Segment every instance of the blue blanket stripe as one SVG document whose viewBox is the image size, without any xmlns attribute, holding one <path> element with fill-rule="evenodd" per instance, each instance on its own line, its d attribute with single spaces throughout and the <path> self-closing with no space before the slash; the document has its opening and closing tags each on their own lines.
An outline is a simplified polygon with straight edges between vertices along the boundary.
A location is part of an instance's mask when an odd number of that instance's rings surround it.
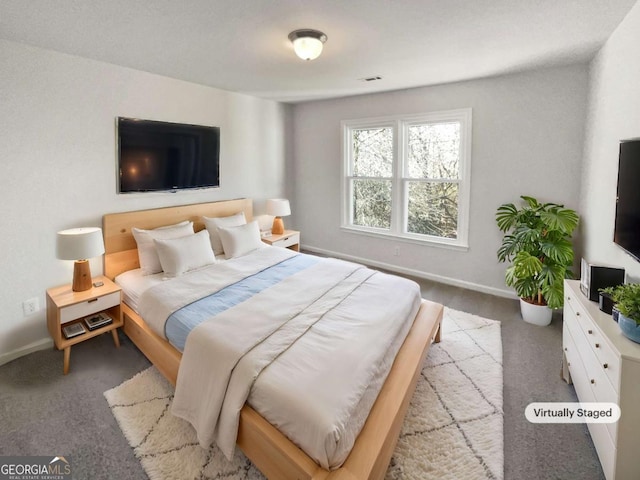
<svg viewBox="0 0 640 480">
<path fill-rule="evenodd" d="M 319 258 L 302 254 L 290 258 L 257 273 L 182 308 L 171 314 L 165 325 L 165 334 L 170 343 L 183 352 L 187 337 L 191 330 L 205 320 L 247 300 L 256 294 L 278 283 L 284 279 L 317 263 Z"/>
</svg>

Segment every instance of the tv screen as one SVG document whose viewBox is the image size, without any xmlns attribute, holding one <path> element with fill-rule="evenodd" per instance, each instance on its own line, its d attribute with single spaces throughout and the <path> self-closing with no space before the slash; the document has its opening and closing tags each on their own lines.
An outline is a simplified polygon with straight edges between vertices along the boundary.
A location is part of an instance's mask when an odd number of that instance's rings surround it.
<svg viewBox="0 0 640 480">
<path fill-rule="evenodd" d="M 202 126 L 125 118 L 119 117 L 117 122 L 118 144 L 119 193 L 165 191 L 219 186 L 219 157 L 220 131 L 218 127 Z"/>
<path fill-rule="evenodd" d="M 614 242 L 625 250 L 640 262 L 640 139 L 621 141 L 620 146 L 618 180 L 614 238 Z"/>
</svg>

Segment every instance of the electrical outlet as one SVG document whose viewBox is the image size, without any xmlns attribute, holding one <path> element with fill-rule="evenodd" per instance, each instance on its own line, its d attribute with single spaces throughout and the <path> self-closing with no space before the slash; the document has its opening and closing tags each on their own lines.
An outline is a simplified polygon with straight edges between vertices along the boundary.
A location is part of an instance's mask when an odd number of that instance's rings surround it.
<svg viewBox="0 0 640 480">
<path fill-rule="evenodd" d="M 39 309 L 39 301 L 37 297 L 35 297 L 24 301 L 22 305 L 23 307 L 24 316 L 28 316 L 33 314 L 37 312 Z"/>
</svg>

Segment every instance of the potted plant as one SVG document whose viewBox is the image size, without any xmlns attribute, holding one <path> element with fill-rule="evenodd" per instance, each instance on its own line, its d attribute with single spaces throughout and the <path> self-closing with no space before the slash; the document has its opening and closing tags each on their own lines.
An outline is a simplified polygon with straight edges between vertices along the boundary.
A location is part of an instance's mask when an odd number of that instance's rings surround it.
<svg viewBox="0 0 640 480">
<path fill-rule="evenodd" d="M 610 295 L 618 311 L 618 324 L 623 334 L 635 342 L 640 343 L 640 284 L 636 283 L 630 283 L 606 288 L 601 290 L 602 293 Z"/>
<path fill-rule="evenodd" d="M 574 257 L 571 237 L 580 219 L 575 211 L 554 203 L 541 203 L 533 197 L 521 196 L 523 206 L 518 208 L 513 203 L 503 204 L 497 209 L 496 219 L 499 229 L 505 234 L 497 254 L 499 262 L 511 262 L 505 273 L 506 285 L 515 288 L 517 294 L 520 298 L 522 316 L 525 321 L 539 325 L 549 325 L 552 315 L 552 310 L 563 307 L 564 279 L 572 277 L 571 269 Z"/>
</svg>

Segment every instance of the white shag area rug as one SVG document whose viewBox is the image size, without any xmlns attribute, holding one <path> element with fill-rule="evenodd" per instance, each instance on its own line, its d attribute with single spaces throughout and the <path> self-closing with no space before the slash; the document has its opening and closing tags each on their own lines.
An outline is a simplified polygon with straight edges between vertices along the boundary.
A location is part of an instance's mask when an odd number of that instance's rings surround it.
<svg viewBox="0 0 640 480">
<path fill-rule="evenodd" d="M 460 480 L 503 479 L 503 384 L 500 322 L 445 308 L 441 343 L 431 345 L 396 448 L 385 480 Z M 170 410 L 174 389 L 152 366 L 104 394 L 125 436 L 151 480 L 195 479 L 263 480 L 263 476 L 238 449 L 233 462 L 227 461 L 216 446 L 208 450 L 202 449 L 190 424 L 172 415 Z"/>
</svg>

